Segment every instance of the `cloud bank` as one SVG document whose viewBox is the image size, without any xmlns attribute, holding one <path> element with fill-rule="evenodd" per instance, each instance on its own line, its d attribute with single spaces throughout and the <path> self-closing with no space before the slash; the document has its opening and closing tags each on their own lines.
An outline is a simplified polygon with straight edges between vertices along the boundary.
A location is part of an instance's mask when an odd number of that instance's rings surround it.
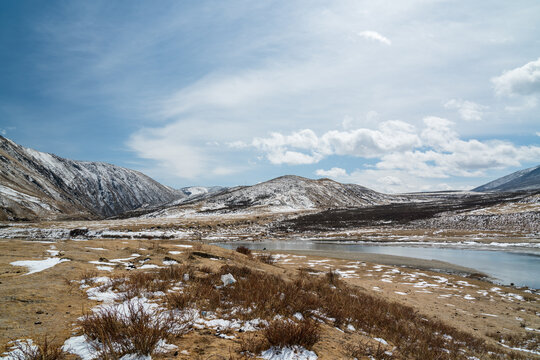
<svg viewBox="0 0 540 360">
<path fill-rule="evenodd" d="M 373 168 L 380 170 L 400 170 L 421 178 L 447 178 L 451 176 L 473 177 L 482 175 L 485 170 L 517 166 L 524 162 L 540 159 L 540 146 L 517 146 L 509 142 L 497 140 L 481 140 L 473 139 L 463 140 L 455 130 L 455 123 L 441 117 L 427 117 L 423 119 L 423 127 L 419 129 L 402 121 L 388 121 L 381 123 L 376 130 L 363 128 L 346 131 L 331 130 L 319 136 L 312 130 L 306 129 L 286 135 L 274 133 L 265 138 L 255 138 L 250 145 L 263 153 L 271 164 L 311 164 L 319 162 L 326 157 L 338 155 L 377 160 Z M 338 178 L 346 176 L 345 169 L 335 167 L 329 170 L 318 169 L 316 175 Z"/>
</svg>

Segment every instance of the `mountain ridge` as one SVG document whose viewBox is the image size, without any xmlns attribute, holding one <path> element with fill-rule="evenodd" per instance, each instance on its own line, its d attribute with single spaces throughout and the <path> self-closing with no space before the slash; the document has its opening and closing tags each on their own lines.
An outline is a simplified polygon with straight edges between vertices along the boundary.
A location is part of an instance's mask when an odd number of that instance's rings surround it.
<svg viewBox="0 0 540 360">
<path fill-rule="evenodd" d="M 53 154 L 42 152 L 19 145 L 11 140 L 0 136 L 0 194 L 0 218 L 30 220 L 34 219 L 77 218 L 100 218 L 112 216 L 141 207 L 169 202 L 183 196 L 180 192 L 164 185 L 137 171 L 102 162 L 78 161 L 63 158 Z"/>
<path fill-rule="evenodd" d="M 478 192 L 512 192 L 519 191 L 536 190 L 540 189 L 540 165 L 538 165 L 533 167 L 517 171 L 499 178 L 475 188 L 470 191 Z"/>
<path fill-rule="evenodd" d="M 225 213 L 247 211 L 285 212 L 311 210 L 318 210 L 339 207 L 361 207 L 370 205 L 387 203 L 400 200 L 399 196 L 383 194 L 357 184 L 342 184 L 333 180 L 324 178 L 320 179 L 310 179 L 295 175 L 284 175 L 255 185 L 234 187 L 202 199 L 192 200 L 145 215 L 145 217 L 173 217 L 192 212 L 203 213 Z"/>
</svg>

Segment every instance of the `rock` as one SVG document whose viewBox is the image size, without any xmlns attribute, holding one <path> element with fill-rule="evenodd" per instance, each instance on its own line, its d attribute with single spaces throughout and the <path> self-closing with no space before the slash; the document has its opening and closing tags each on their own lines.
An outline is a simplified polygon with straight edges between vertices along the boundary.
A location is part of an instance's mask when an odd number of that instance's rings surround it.
<svg viewBox="0 0 540 360">
<path fill-rule="evenodd" d="M 232 274 L 228 273 L 221 276 L 221 281 L 223 282 L 223 286 L 227 286 L 236 282 L 236 281 Z"/>
</svg>

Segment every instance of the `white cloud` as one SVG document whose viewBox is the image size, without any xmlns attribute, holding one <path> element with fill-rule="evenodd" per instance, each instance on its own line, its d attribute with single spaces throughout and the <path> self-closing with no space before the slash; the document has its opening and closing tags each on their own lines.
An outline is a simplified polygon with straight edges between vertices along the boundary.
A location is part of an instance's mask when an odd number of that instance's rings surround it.
<svg viewBox="0 0 540 360">
<path fill-rule="evenodd" d="M 511 63 L 521 54 L 507 53 L 494 63 L 492 53 L 478 53 L 486 49 L 480 43 L 507 35 L 522 39 L 517 32 L 501 29 L 493 22 L 493 28 L 485 29 L 483 20 L 478 24 L 475 18 L 449 22 L 445 27 L 446 16 L 456 20 L 458 13 L 448 14 L 446 6 L 437 11 L 441 16 L 435 20 L 429 16 L 439 4 L 427 5 L 424 0 L 388 4 L 345 0 L 321 6 L 298 3 L 275 9 L 261 27 L 258 20 L 246 23 L 246 31 L 222 36 L 209 30 L 214 37 L 192 52 L 178 51 L 175 67 L 184 59 L 188 74 L 167 69 L 171 81 L 155 90 L 146 114 L 151 120 L 131 138 L 129 145 L 140 157 L 157 161 L 161 172 L 198 181 L 203 175 L 226 173 L 240 163 L 247 164 L 259 155 L 268 161 L 257 161 L 259 182 L 270 174 L 268 163 L 290 165 L 313 164 L 331 156 L 371 158 L 380 165 L 376 172 L 388 171 L 387 175 L 372 178 L 385 183 L 397 177 L 394 169 L 401 166 L 398 161 L 412 161 L 410 166 L 416 173 L 440 178 L 460 174 L 474 174 L 470 167 L 476 162 L 485 167 L 511 163 L 503 153 L 500 162 L 488 156 L 493 147 L 504 153 L 505 146 L 484 141 L 462 140 L 450 121 L 434 117 L 421 123 L 422 114 L 439 112 L 442 103 L 458 94 L 467 99 L 479 99 L 495 113 L 496 106 L 484 93 L 493 93 L 485 79 L 500 73 L 500 62 Z M 484 129 L 473 123 L 484 118 L 487 107 L 470 101 L 454 99 L 445 104 L 471 123 L 462 122 L 460 132 L 468 137 L 483 136 Z M 509 113 L 493 117 L 493 137 L 510 138 L 521 131 L 511 124 Z M 468 159 L 458 146 L 469 147 L 486 159 Z M 506 142 L 524 159 L 527 150 Z M 483 7 L 470 3 L 471 13 Z M 522 22 L 509 15 L 512 22 L 521 26 Z M 364 29 L 379 29 L 393 40 L 377 32 Z M 522 124 L 534 121 L 522 115 Z M 370 41 L 380 42 L 382 46 L 374 46 Z M 382 121 L 400 118 L 408 121 Z M 165 34 L 175 38 L 176 31 Z M 510 5 L 507 10 L 516 14 Z M 194 57 L 188 60 L 183 53 Z M 255 148 L 259 154 L 249 153 Z"/>
<path fill-rule="evenodd" d="M 540 137 L 540 132 L 536 132 L 536 135 Z"/>
<path fill-rule="evenodd" d="M 515 95 L 532 95 L 540 93 L 540 58 L 530 62 L 520 67 L 505 72 L 501 75 L 492 79 L 497 95 L 506 95 L 510 96 Z"/>
<path fill-rule="evenodd" d="M 313 164 L 330 155 L 344 155 L 365 158 L 380 158 L 374 167 L 379 170 L 400 170 L 421 178 L 447 178 L 453 176 L 463 176 L 467 177 L 483 175 L 485 170 L 520 166 L 521 162 L 533 161 L 540 158 L 540 146 L 517 146 L 508 142 L 496 140 L 481 141 L 474 139 L 462 140 L 454 128 L 454 123 L 446 119 L 432 116 L 424 118 L 424 128 L 420 131 L 411 125 L 401 121 L 388 121 L 381 124 L 377 130 L 367 129 L 358 129 L 347 131 L 329 131 L 320 136 L 308 129 L 285 135 L 274 133 L 268 138 L 257 138 L 253 140 L 252 146 L 264 152 L 268 160 L 274 164 Z M 317 170 L 317 175 L 325 175 L 335 178 L 347 178 L 345 169 L 334 168 L 330 170 Z M 387 183 L 390 178 L 384 178 Z"/>
<path fill-rule="evenodd" d="M 377 32 L 373 31 L 363 31 L 358 33 L 358 36 L 365 38 L 365 39 L 377 41 L 387 45 L 391 45 L 392 44 L 391 40 Z"/>
<path fill-rule="evenodd" d="M 448 190 L 467 190 L 473 188 L 467 183 L 459 182 L 455 183 L 451 186 L 444 182 L 440 182 L 440 179 L 428 178 L 421 178 L 402 170 L 359 169 L 345 176 L 333 178 L 336 180 L 347 183 L 354 183 L 359 184 L 380 192 L 387 193 L 399 193 L 423 191 Z"/>
<path fill-rule="evenodd" d="M 322 177 L 326 177 L 334 179 L 338 179 L 343 178 L 348 176 L 348 175 L 345 169 L 340 168 L 336 167 L 330 168 L 332 169 L 326 170 L 320 169 L 316 170 L 315 174 Z"/>
<path fill-rule="evenodd" d="M 470 101 L 466 101 L 459 99 L 452 99 L 445 103 L 445 108 L 450 109 L 454 109 L 458 110 L 458 112 L 461 118 L 467 121 L 478 121 L 482 120 L 482 118 L 487 107 Z"/>
<path fill-rule="evenodd" d="M 273 164 L 303 165 L 308 164 L 312 164 L 316 163 L 320 161 L 322 157 L 318 154 L 309 155 L 295 151 L 285 150 L 281 149 L 277 149 L 268 153 L 267 157 L 269 161 Z"/>
<path fill-rule="evenodd" d="M 415 132 L 415 127 L 400 120 L 382 122 L 377 130 L 363 128 L 346 131 L 331 130 L 319 137 L 313 130 L 306 129 L 287 135 L 275 132 L 266 138 L 255 138 L 252 142 L 252 146 L 266 153 L 269 160 L 274 164 L 307 164 L 315 163 L 330 155 L 347 155 L 370 158 L 377 157 L 389 152 L 409 149 L 420 145 L 420 138 Z M 301 153 L 295 150 L 301 150 L 309 153 Z M 287 149 L 297 149 L 292 151 Z"/>
</svg>

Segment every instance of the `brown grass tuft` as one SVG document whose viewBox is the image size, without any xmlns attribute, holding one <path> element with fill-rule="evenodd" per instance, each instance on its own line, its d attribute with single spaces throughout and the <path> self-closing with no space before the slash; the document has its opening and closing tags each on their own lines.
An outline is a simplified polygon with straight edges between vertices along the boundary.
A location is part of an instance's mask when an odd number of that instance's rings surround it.
<svg viewBox="0 0 540 360">
<path fill-rule="evenodd" d="M 296 345 L 302 346 L 307 349 L 311 349 L 316 342 L 320 339 L 320 324 L 310 319 L 297 322 L 289 320 L 280 320 L 274 321 L 264 330 L 264 334 L 268 343 L 272 346 L 283 347 L 290 347 Z"/>
<path fill-rule="evenodd" d="M 115 359 L 127 354 L 149 355 L 154 352 L 158 343 L 162 339 L 169 339 L 171 331 L 175 322 L 172 317 L 164 315 L 158 311 L 145 309 L 140 302 L 130 302 L 125 313 L 114 307 L 100 309 L 96 312 L 87 313 L 78 323 L 84 335 L 89 339 L 94 341 L 95 350 L 99 353 L 100 358 L 107 359 L 111 358 Z"/>
<path fill-rule="evenodd" d="M 33 342 L 33 346 L 24 341 L 14 341 L 15 346 L 11 349 L 16 351 L 10 354 L 9 359 L 18 360 L 61 360 L 66 359 L 67 354 L 62 349 L 62 344 L 57 342 L 51 341 L 50 342 L 46 336 L 37 342 Z"/>
<path fill-rule="evenodd" d="M 354 345 L 350 344 L 346 344 L 344 347 L 346 353 L 350 358 L 354 358 L 358 359 L 366 357 L 384 360 L 396 359 L 391 352 L 387 352 L 384 346 L 378 341 L 376 344 L 365 341 Z"/>
<path fill-rule="evenodd" d="M 266 264 L 273 265 L 276 261 L 275 257 L 271 254 L 257 254 L 257 259 L 262 262 Z"/>
<path fill-rule="evenodd" d="M 236 252 L 249 256 L 253 255 L 252 254 L 251 250 L 248 248 L 244 246 L 239 246 L 236 248 Z"/>
</svg>

